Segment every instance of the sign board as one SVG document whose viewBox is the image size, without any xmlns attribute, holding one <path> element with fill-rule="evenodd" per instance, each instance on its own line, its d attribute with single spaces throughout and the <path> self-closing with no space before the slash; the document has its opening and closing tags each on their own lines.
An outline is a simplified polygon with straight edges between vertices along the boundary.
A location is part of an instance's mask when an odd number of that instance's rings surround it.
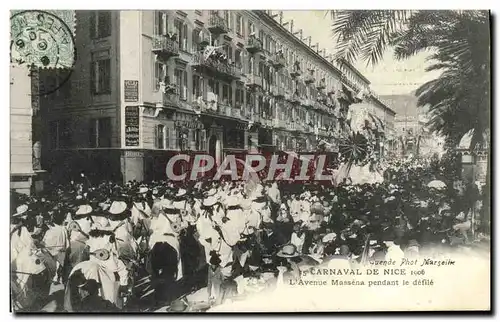
<svg viewBox="0 0 500 322">
<path fill-rule="evenodd" d="M 138 102 L 139 98 L 139 82 L 135 80 L 125 80 L 124 83 L 124 92 L 125 102 Z"/>
<path fill-rule="evenodd" d="M 139 106 L 126 106 L 125 109 L 125 146 L 139 146 L 140 132 L 139 133 L 140 127 L 140 121 Z"/>
<path fill-rule="evenodd" d="M 203 129 L 204 127 L 202 123 L 198 121 L 183 121 L 177 120 L 179 121 L 174 121 L 174 125 L 176 128 L 180 128 L 184 127 L 190 129 Z"/>
</svg>

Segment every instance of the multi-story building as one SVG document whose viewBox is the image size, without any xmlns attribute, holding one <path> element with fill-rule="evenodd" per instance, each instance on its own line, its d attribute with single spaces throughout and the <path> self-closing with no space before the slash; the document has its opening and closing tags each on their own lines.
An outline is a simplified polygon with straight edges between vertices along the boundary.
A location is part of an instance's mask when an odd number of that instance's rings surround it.
<svg viewBox="0 0 500 322">
<path fill-rule="evenodd" d="M 58 86 L 58 90 L 42 99 L 42 112 L 46 121 L 43 146 L 44 166 L 48 171 L 66 176 L 83 170 L 102 178 L 139 181 L 165 178 L 165 165 L 171 156 L 182 151 L 208 152 L 219 162 L 226 153 L 243 153 L 248 150 L 275 151 L 314 151 L 317 140 L 333 138 L 341 131 L 349 105 L 355 102 L 356 91 L 369 82 L 352 65 L 344 64 L 341 70 L 311 46 L 295 35 L 293 29 L 267 11 L 191 11 L 171 10 L 167 11 L 77 11 L 76 45 L 78 58 L 67 82 L 67 75 L 45 75 L 43 86 Z"/>
<path fill-rule="evenodd" d="M 441 155 L 444 151 L 444 142 L 443 138 L 431 132 L 427 127 L 428 119 L 426 109 L 417 107 L 417 96 L 411 95 L 388 95 L 383 97 L 384 101 L 389 102 L 393 108 L 397 110 L 397 115 L 394 119 L 394 134 L 389 144 L 389 150 L 392 155 L 397 158 L 404 157 L 430 157 L 436 154 Z"/>
</svg>

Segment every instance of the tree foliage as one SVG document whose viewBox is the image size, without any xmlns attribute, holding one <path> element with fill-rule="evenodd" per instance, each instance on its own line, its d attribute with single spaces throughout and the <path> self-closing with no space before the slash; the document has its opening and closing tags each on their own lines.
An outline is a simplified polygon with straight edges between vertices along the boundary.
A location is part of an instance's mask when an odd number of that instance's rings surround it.
<svg viewBox="0 0 500 322">
<path fill-rule="evenodd" d="M 338 60 L 344 59 L 351 63 L 358 59 L 365 60 L 369 66 L 379 63 L 387 48 L 393 47 L 395 59 L 405 59 L 423 51 L 429 51 L 432 64 L 426 71 L 442 70 L 441 76 L 424 84 L 417 89 L 418 106 L 429 106 L 430 119 L 429 129 L 444 136 L 456 145 L 469 130 L 474 129 L 471 148 L 484 139 L 485 133 L 489 133 L 490 123 L 490 28 L 488 11 L 414 10 L 374 10 L 366 11 L 345 10 L 331 12 L 333 20 L 332 28 L 337 47 Z"/>
</svg>

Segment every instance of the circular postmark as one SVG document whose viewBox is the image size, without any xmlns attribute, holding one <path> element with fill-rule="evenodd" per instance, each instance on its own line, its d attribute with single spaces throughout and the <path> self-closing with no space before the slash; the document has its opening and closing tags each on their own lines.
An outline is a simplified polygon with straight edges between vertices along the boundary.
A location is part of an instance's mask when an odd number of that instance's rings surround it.
<svg viewBox="0 0 500 322">
<path fill-rule="evenodd" d="M 65 22 L 55 15 L 48 12 L 35 10 L 18 12 L 11 17 L 11 60 L 21 64 L 24 63 L 42 68 L 69 68 L 73 67 L 75 60 L 75 47 L 72 32 Z"/>
<path fill-rule="evenodd" d="M 75 43 L 72 30 L 64 21 L 55 14 L 49 12 L 37 10 L 28 10 L 26 11 L 17 12 L 11 16 L 11 42 L 10 47 L 11 61 L 20 64 L 25 64 L 31 68 L 41 71 L 44 69 L 57 69 L 61 70 L 58 75 L 65 75 L 55 83 L 51 88 L 44 88 L 43 93 L 38 93 L 41 95 L 46 95 L 54 92 L 65 84 L 69 79 L 72 73 L 72 68 L 76 60 L 76 54 Z"/>
</svg>

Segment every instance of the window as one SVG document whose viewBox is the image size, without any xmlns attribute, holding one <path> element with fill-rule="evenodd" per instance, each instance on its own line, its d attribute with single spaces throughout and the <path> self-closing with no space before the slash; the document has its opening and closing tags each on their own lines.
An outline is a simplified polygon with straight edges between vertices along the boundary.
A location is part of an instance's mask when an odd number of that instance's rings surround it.
<svg viewBox="0 0 500 322">
<path fill-rule="evenodd" d="M 249 20 L 248 25 L 248 35 L 250 35 L 254 33 L 255 33 L 255 25 L 251 22 Z"/>
<path fill-rule="evenodd" d="M 207 142 L 206 135 L 206 130 L 200 129 L 195 129 L 194 132 L 195 150 L 200 151 L 205 151 L 206 149 L 206 140 Z"/>
<path fill-rule="evenodd" d="M 162 63 L 162 62 L 155 61 L 154 66 L 154 83 L 153 81 L 154 86 L 154 90 L 157 91 L 160 89 L 160 85 L 161 81 L 166 83 L 166 75 L 168 75 L 167 69 L 168 67 L 167 65 Z"/>
<path fill-rule="evenodd" d="M 244 92 L 243 88 L 236 88 L 235 95 L 235 106 L 238 108 L 242 107 L 244 103 Z"/>
<path fill-rule="evenodd" d="M 231 45 L 232 44 L 226 43 L 225 46 L 225 52 L 229 63 L 231 63 L 233 60 L 233 49 Z"/>
<path fill-rule="evenodd" d="M 264 42 L 265 34 L 263 30 L 260 30 L 259 33 L 259 39 L 263 42 Z"/>
<path fill-rule="evenodd" d="M 192 77 L 193 87 L 193 100 L 196 100 L 198 97 L 203 96 L 202 80 L 200 76 L 196 75 L 193 75 Z"/>
<path fill-rule="evenodd" d="M 200 50 L 199 45 L 201 41 L 201 34 L 200 36 L 201 30 L 197 28 L 192 31 L 192 50 L 194 51 L 198 51 Z"/>
<path fill-rule="evenodd" d="M 69 120 L 56 120 L 50 122 L 49 125 L 50 145 L 50 149 L 54 149 L 67 148 L 71 147 L 71 125 Z"/>
<path fill-rule="evenodd" d="M 208 83 L 209 89 L 209 91 L 217 95 L 218 102 L 220 102 L 219 87 L 219 82 L 215 81 L 211 79 L 210 79 Z"/>
<path fill-rule="evenodd" d="M 237 13 L 236 20 L 236 31 L 239 36 L 243 36 L 243 19 L 242 15 L 238 14 Z"/>
<path fill-rule="evenodd" d="M 107 37 L 111 35 L 111 11 L 94 11 L 90 13 L 90 35 L 92 39 L 98 39 Z"/>
<path fill-rule="evenodd" d="M 89 141 L 89 147 L 94 148 L 102 148 L 111 146 L 111 118 L 107 117 L 106 118 L 90 119 L 89 134 L 90 134 Z"/>
<path fill-rule="evenodd" d="M 233 29 L 232 18 L 232 14 L 230 10 L 224 10 L 224 19 L 225 19 L 229 30 L 231 30 Z"/>
<path fill-rule="evenodd" d="M 222 100 L 223 104 L 228 105 L 232 105 L 232 88 L 230 85 L 224 84 L 223 83 L 223 87 Z"/>
<path fill-rule="evenodd" d="M 165 142 L 165 146 L 167 149 L 171 148 L 172 145 L 170 133 L 170 129 L 169 128 L 165 128 L 164 130 Z"/>
<path fill-rule="evenodd" d="M 237 49 L 236 51 L 235 49 L 235 63 L 238 68 L 241 68 L 242 64 L 242 51 Z"/>
<path fill-rule="evenodd" d="M 92 54 L 91 75 L 91 86 L 92 94 L 96 95 L 101 94 L 107 94 L 111 93 L 111 62 L 109 56 L 109 51 L 103 51 L 101 52 L 96 52 Z"/>
<path fill-rule="evenodd" d="M 175 71 L 175 78 L 177 89 L 177 95 L 178 93 L 180 99 L 183 100 L 187 100 L 187 72 L 183 70 L 177 69 Z"/>
<path fill-rule="evenodd" d="M 157 125 L 155 131 L 155 148 L 160 149 L 164 149 L 165 147 L 165 126 L 160 124 L 161 125 Z"/>
<path fill-rule="evenodd" d="M 187 24 L 181 20 L 175 20 L 175 31 L 178 36 L 179 44 L 179 49 L 185 51 L 187 51 L 187 32 L 188 34 Z"/>
<path fill-rule="evenodd" d="M 167 14 L 165 12 L 157 11 L 156 10 L 154 17 L 154 35 L 167 35 L 168 18 Z"/>
</svg>

